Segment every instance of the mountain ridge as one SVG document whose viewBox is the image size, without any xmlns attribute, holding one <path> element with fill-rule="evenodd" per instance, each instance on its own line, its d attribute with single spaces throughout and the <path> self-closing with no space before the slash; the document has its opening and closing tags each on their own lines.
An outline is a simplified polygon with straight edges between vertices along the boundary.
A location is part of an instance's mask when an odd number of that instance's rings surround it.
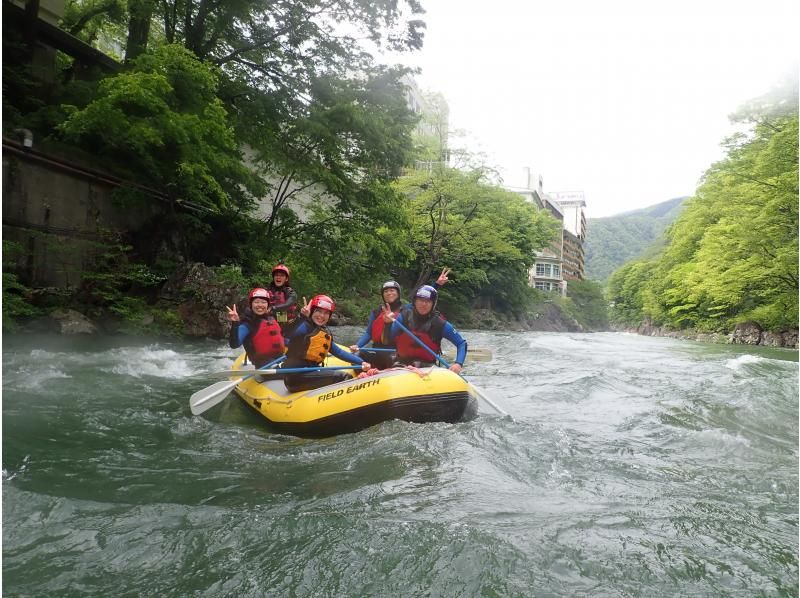
<svg viewBox="0 0 800 598">
<path fill-rule="evenodd" d="M 690 196 L 681 196 L 642 208 L 603 218 L 591 218 L 587 220 L 586 257 L 586 275 L 588 279 L 605 282 L 613 271 L 628 261 L 639 256 L 661 237 L 664 230 L 677 218 Z"/>
</svg>

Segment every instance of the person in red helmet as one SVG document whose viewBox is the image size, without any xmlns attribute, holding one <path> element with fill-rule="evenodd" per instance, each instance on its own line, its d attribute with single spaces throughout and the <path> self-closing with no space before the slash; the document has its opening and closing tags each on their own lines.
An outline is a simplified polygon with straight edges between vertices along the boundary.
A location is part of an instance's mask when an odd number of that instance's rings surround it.
<svg viewBox="0 0 800 598">
<path fill-rule="evenodd" d="M 236 304 L 228 308 L 228 320 L 232 323 L 229 338 L 229 344 L 232 349 L 244 345 L 249 360 L 258 368 L 283 355 L 286 348 L 279 324 L 271 313 L 269 292 L 263 288 L 254 288 L 248 295 L 248 309 L 240 316 L 237 310 Z"/>
<path fill-rule="evenodd" d="M 281 328 L 284 333 L 293 325 L 297 317 L 297 294 L 289 284 L 291 274 L 289 268 L 281 262 L 274 266 L 271 273 L 272 277 L 272 282 L 267 289 L 271 295 L 271 309 Z"/>
<path fill-rule="evenodd" d="M 342 349 L 335 343 L 332 335 L 327 326 L 331 316 L 335 310 L 335 302 L 328 295 L 316 295 L 301 311 L 301 316 L 287 339 L 288 344 L 287 358 L 281 367 L 291 368 L 321 366 L 329 353 L 342 360 L 354 364 L 361 364 L 363 371 L 370 369 L 370 364 L 353 354 Z M 309 372 L 288 375 L 283 378 L 289 392 L 314 389 L 350 378 L 346 372 Z"/>
</svg>

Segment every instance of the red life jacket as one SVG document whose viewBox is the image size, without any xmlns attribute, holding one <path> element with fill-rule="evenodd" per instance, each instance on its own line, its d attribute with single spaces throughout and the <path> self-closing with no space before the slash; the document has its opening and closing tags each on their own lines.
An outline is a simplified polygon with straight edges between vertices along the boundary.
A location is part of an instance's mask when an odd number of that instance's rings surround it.
<svg viewBox="0 0 800 598">
<path fill-rule="evenodd" d="M 285 351 L 285 344 L 280 327 L 276 319 L 272 317 L 248 320 L 247 324 L 252 330 L 243 343 L 248 356 L 251 361 L 256 367 L 260 367 L 272 360 L 283 355 Z"/>
<path fill-rule="evenodd" d="M 407 307 L 401 311 L 406 326 L 416 337 L 436 354 L 440 354 L 445 319 L 436 311 L 421 324 L 416 323 L 412 307 Z M 428 362 L 436 361 L 433 355 L 418 344 L 406 332 L 400 332 L 395 339 L 398 359 L 402 361 L 412 361 L 416 360 Z"/>
<path fill-rule="evenodd" d="M 268 287 L 272 298 L 270 302 L 271 305 L 280 305 L 288 301 L 292 289 L 286 284 L 282 286 L 278 287 L 272 284 Z M 275 316 L 279 323 L 284 324 L 292 322 L 297 318 L 297 307 L 296 303 L 283 310 L 274 312 Z"/>
<path fill-rule="evenodd" d="M 382 341 L 382 337 L 385 325 L 382 306 L 372 311 L 374 317 L 371 328 L 371 340 L 374 346 L 385 346 Z M 402 305 L 399 301 L 398 304 L 397 309 L 392 312 L 396 317 L 400 312 Z"/>
</svg>

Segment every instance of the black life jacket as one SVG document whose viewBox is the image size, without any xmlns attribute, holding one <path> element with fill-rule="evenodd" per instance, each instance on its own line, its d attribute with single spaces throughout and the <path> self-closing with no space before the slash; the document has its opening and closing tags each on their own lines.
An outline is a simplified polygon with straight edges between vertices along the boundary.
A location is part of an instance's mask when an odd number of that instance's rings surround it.
<svg viewBox="0 0 800 598">
<path fill-rule="evenodd" d="M 310 331 L 300 336 L 293 337 L 289 345 L 287 353 L 287 362 L 293 362 L 301 361 L 313 364 L 322 364 L 331 348 L 333 343 L 333 337 L 326 326 L 318 326 L 311 323 L 312 327 Z"/>
<path fill-rule="evenodd" d="M 268 289 L 271 295 L 270 306 L 279 306 L 289 301 L 289 297 L 294 291 L 287 283 L 279 287 L 272 283 Z M 292 305 L 273 312 L 278 322 L 282 325 L 293 322 L 297 316 L 297 304 L 293 303 Z"/>
</svg>

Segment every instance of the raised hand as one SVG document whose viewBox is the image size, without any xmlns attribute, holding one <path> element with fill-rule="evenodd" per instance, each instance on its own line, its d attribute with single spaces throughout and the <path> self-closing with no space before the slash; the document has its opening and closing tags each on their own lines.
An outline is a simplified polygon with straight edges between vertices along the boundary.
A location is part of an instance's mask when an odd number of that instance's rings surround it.
<svg viewBox="0 0 800 598">
<path fill-rule="evenodd" d="M 308 305 L 306 297 L 303 297 L 303 306 L 300 310 L 300 313 L 305 317 L 309 317 L 310 315 L 310 306 Z"/>
<path fill-rule="evenodd" d="M 357 353 L 360 349 L 360 347 L 356 344 L 349 346 L 349 348 L 350 352 L 355 353 Z"/>
<path fill-rule="evenodd" d="M 387 324 L 394 322 L 395 316 L 390 307 L 388 303 L 386 303 L 381 306 L 383 317 L 384 323 Z"/>
<path fill-rule="evenodd" d="M 448 267 L 444 267 L 436 281 L 439 286 L 446 284 L 449 280 L 448 275 L 451 271 Z"/>
<path fill-rule="evenodd" d="M 235 302 L 231 308 L 226 306 L 227 312 L 227 317 L 229 321 L 234 322 L 240 322 L 240 317 L 237 311 L 237 309 Z"/>
</svg>

